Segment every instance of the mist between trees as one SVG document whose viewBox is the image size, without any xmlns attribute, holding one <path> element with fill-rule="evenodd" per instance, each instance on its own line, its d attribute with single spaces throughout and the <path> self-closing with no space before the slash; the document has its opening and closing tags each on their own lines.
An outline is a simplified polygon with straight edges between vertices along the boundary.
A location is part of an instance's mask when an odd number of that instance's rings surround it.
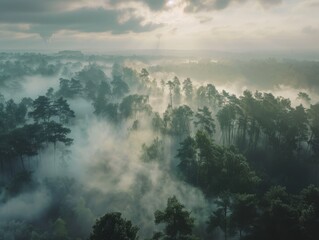
<svg viewBox="0 0 319 240">
<path fill-rule="evenodd" d="M 171 57 L 170 61 L 176 63 L 169 66 L 162 57 L 121 57 L 117 56 L 20 54 L 1 53 L 0 62 L 0 173 L 0 239 L 162 239 L 318 239 L 319 207 L 319 105 L 316 101 L 317 96 L 308 87 L 317 88 L 316 82 L 308 81 L 311 68 L 318 63 L 311 62 L 264 60 L 240 62 L 199 62 L 190 64 L 192 68 L 187 69 L 181 59 Z M 277 72 L 268 80 L 278 86 L 286 85 L 290 94 L 297 93 L 290 98 L 280 96 L 275 92 L 264 91 L 265 84 L 261 85 L 259 75 L 276 66 Z M 227 76 L 228 82 L 232 82 L 229 69 L 239 69 L 246 80 L 235 93 L 223 88 L 223 78 Z M 290 85 L 286 79 L 279 81 L 289 62 L 295 73 L 295 79 Z M 255 80 L 253 87 L 244 89 L 244 85 Z"/>
</svg>

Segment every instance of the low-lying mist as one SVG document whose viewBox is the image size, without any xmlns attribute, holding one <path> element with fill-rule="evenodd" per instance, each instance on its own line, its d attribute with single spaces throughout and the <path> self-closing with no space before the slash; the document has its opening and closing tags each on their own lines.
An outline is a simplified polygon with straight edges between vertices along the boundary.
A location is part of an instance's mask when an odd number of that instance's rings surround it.
<svg viewBox="0 0 319 240">
<path fill-rule="evenodd" d="M 258 226 L 248 222 L 245 228 L 238 224 L 228 231 L 237 209 L 232 207 L 238 199 L 238 194 L 250 194 L 256 196 L 269 196 L 265 193 L 274 185 L 285 185 L 289 194 L 297 194 L 310 183 L 318 185 L 318 179 L 312 168 L 301 160 L 313 161 L 317 155 L 315 139 L 317 126 L 315 122 L 319 97 L 318 62 L 311 61 L 263 59 L 253 60 L 213 60 L 209 59 L 193 61 L 185 57 L 142 56 L 138 57 L 85 55 L 76 57 L 60 55 L 14 54 L 7 53 L 0 60 L 0 125 L 0 152 L 1 166 L 0 189 L 0 239 L 88 239 L 96 219 L 109 212 L 118 212 L 138 226 L 140 239 L 151 239 L 154 232 L 165 231 L 164 225 L 154 223 L 154 211 L 165 209 L 168 198 L 175 196 L 185 207 L 194 219 L 193 235 L 200 239 L 222 238 L 224 233 L 236 239 L 244 235 L 263 233 Z M 217 224 L 214 231 L 207 230 L 213 217 L 221 206 L 225 211 L 224 225 Z M 309 175 L 294 188 L 296 169 Z M 285 157 L 293 159 L 289 169 L 281 172 L 287 162 Z M 265 210 L 257 203 L 256 216 Z M 243 224 L 252 219 L 240 219 Z M 289 122 L 292 126 L 286 129 L 284 125 Z M 309 119 L 306 124 L 306 113 Z"/>
</svg>

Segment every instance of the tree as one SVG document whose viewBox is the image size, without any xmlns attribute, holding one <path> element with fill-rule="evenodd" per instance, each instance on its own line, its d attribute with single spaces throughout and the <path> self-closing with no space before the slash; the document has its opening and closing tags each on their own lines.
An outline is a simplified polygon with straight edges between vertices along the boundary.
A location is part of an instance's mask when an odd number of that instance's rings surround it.
<svg viewBox="0 0 319 240">
<path fill-rule="evenodd" d="M 219 192 L 227 191 L 233 193 L 243 193 L 251 191 L 257 184 L 261 180 L 257 176 L 255 172 L 251 169 L 245 157 L 241 154 L 236 153 L 231 149 L 224 148 L 220 159 L 222 165 L 218 165 L 221 167 L 220 172 L 217 177 L 218 178 L 218 183 L 215 189 Z"/>
<path fill-rule="evenodd" d="M 193 86 L 191 81 L 190 78 L 188 78 L 184 80 L 183 83 L 183 90 L 187 101 L 191 101 L 193 97 Z"/>
<path fill-rule="evenodd" d="M 182 173 L 188 182 L 200 188 L 206 195 L 211 196 L 225 192 L 236 193 L 244 193 L 248 191 L 252 191 L 259 181 L 260 180 L 255 173 L 250 167 L 246 159 L 243 155 L 236 153 L 233 148 L 229 148 L 221 147 L 213 143 L 206 133 L 198 131 L 194 139 L 190 137 L 185 139 L 181 144 L 181 146 L 178 150 L 177 158 L 179 158 L 180 162 L 179 166 Z"/>
<path fill-rule="evenodd" d="M 261 210 L 261 215 L 258 220 L 255 224 L 252 235 L 252 239 L 257 238 L 263 240 L 273 239 L 275 240 L 290 239 L 292 240 L 303 239 L 300 234 L 298 210 L 298 208 L 294 205 L 293 198 L 288 192 L 287 194 L 286 188 L 281 186 L 273 186 L 266 192 L 262 200 Z"/>
<path fill-rule="evenodd" d="M 179 165 L 178 166 L 180 170 L 185 177 L 188 183 L 189 182 L 198 185 L 199 171 L 199 166 L 197 156 L 197 148 L 196 141 L 190 136 L 180 143 L 180 147 L 176 156 L 180 161 Z"/>
<path fill-rule="evenodd" d="M 232 205 L 232 208 L 231 221 L 236 229 L 238 229 L 240 238 L 241 240 L 244 233 L 248 234 L 251 230 L 253 225 L 258 215 L 257 214 L 257 200 L 255 195 L 251 194 L 237 194 Z"/>
<path fill-rule="evenodd" d="M 39 96 L 38 98 L 33 101 L 33 111 L 29 112 L 29 115 L 33 118 L 35 122 L 39 122 L 41 119 L 43 122 L 47 122 L 50 121 L 51 117 L 52 117 L 56 114 L 56 110 L 52 104 L 51 100 L 48 97 L 44 96 Z"/>
<path fill-rule="evenodd" d="M 303 239 L 312 240 L 318 239 L 319 235 L 318 223 L 319 219 L 319 188 L 313 185 L 311 185 L 301 191 L 300 196 L 301 199 L 300 204 L 300 208 L 301 215 L 299 219 L 301 227 L 301 229 L 303 233 Z"/>
<path fill-rule="evenodd" d="M 174 86 L 174 98 L 176 103 L 179 104 L 181 96 L 180 82 L 177 76 L 175 76 L 173 80 Z"/>
<path fill-rule="evenodd" d="M 155 161 L 156 161 L 160 162 L 164 160 L 164 145 L 163 141 L 156 137 L 150 146 L 148 146 L 144 144 L 142 146 L 142 154 L 141 159 L 146 162 Z"/>
<path fill-rule="evenodd" d="M 123 77 L 123 68 L 120 64 L 116 62 L 116 63 L 113 64 L 112 69 L 112 73 L 111 71 L 112 77 L 112 79 L 115 80 L 122 79 Z"/>
<path fill-rule="evenodd" d="M 77 73 L 76 78 L 77 79 L 84 85 L 84 92 L 86 97 L 91 100 L 95 100 L 97 94 L 97 90 L 99 85 L 102 81 L 107 81 L 107 77 L 103 71 L 98 65 L 94 64 L 88 64 L 90 65 L 84 67 L 81 71 Z"/>
<path fill-rule="evenodd" d="M 201 106 L 205 105 L 206 103 L 206 90 L 204 86 L 200 86 L 197 90 L 196 92 L 196 96 L 198 104 Z"/>
<path fill-rule="evenodd" d="M 86 66 L 78 73 L 77 72 L 76 79 L 80 80 L 80 82 L 85 83 L 89 82 L 90 80 L 94 85 L 98 85 L 101 81 L 106 81 L 107 79 L 107 77 L 101 68 L 101 67 L 95 64 L 90 64 Z"/>
<path fill-rule="evenodd" d="M 97 96 L 95 100 L 94 98 L 93 105 L 95 109 L 94 113 L 98 115 L 103 115 L 105 112 L 107 105 L 108 104 L 111 97 L 111 88 L 108 82 L 106 81 L 101 81 L 97 91 Z"/>
<path fill-rule="evenodd" d="M 112 212 L 114 213 L 108 213 L 104 215 L 104 216 L 97 220 L 93 227 L 93 230 L 91 234 L 89 239 L 92 240 L 106 240 L 104 239 L 113 240 L 138 240 L 138 227 L 132 225 L 131 221 L 125 219 L 121 217 L 121 213 L 117 212 Z"/>
<path fill-rule="evenodd" d="M 219 94 L 217 90 L 214 85 L 210 84 L 207 84 L 206 89 L 206 95 L 208 103 L 214 107 L 217 107 L 217 103 L 219 98 Z"/>
<path fill-rule="evenodd" d="M 129 92 L 129 88 L 127 84 L 123 81 L 121 77 L 115 77 L 111 83 L 112 87 L 112 93 L 114 97 L 119 98 L 123 97 L 123 96 Z"/>
<path fill-rule="evenodd" d="M 289 125 L 289 130 L 288 128 L 286 135 L 285 133 L 284 141 L 293 152 L 295 150 L 300 151 L 302 148 L 301 144 L 307 141 L 308 137 L 308 127 L 309 123 L 308 121 L 307 114 L 304 107 L 301 104 L 294 109 L 290 109 L 292 110 L 288 113 L 288 120 L 287 124 Z"/>
<path fill-rule="evenodd" d="M 316 105 L 311 105 L 310 108 L 307 113 L 308 113 L 309 122 L 310 122 L 311 135 L 309 141 L 309 146 L 310 146 L 315 157 L 318 157 L 319 155 L 319 104 L 314 104 Z"/>
<path fill-rule="evenodd" d="M 166 224 L 164 232 L 162 235 L 163 239 L 176 240 L 186 239 L 192 237 L 192 230 L 194 226 L 194 218 L 190 217 L 190 212 L 183 209 L 186 207 L 179 202 L 175 196 L 167 199 L 167 206 L 165 210 L 161 211 L 157 210 L 154 214 L 155 218 L 155 223 L 158 224 L 162 223 Z"/>
<path fill-rule="evenodd" d="M 70 82 L 70 85 L 71 97 L 79 97 L 81 96 L 83 91 L 83 87 L 80 80 L 79 80 L 72 78 Z"/>
<path fill-rule="evenodd" d="M 71 110 L 69 105 L 66 100 L 61 97 L 60 98 L 55 101 L 54 100 L 53 106 L 55 109 L 57 117 L 58 115 L 59 121 L 60 123 L 65 124 L 69 123 L 69 121 L 71 118 L 75 118 L 75 115 L 73 110 Z"/>
<path fill-rule="evenodd" d="M 158 112 L 155 112 L 152 119 L 152 130 L 153 128 L 154 132 L 159 133 L 163 133 L 165 128 L 165 125 L 163 120 L 160 116 Z"/>
<path fill-rule="evenodd" d="M 195 115 L 196 120 L 194 122 L 195 126 L 201 131 L 206 133 L 208 136 L 213 137 L 213 135 L 215 132 L 215 125 L 213 117 L 212 119 L 212 114 L 206 106 L 202 107 L 204 108 L 199 108 L 197 113 Z"/>
<path fill-rule="evenodd" d="M 66 145 L 71 145 L 73 141 L 73 139 L 69 138 L 67 138 L 67 133 L 68 135 L 71 131 L 70 129 L 63 127 L 63 125 L 59 123 L 53 122 L 55 121 L 50 121 L 44 125 L 44 129 L 46 137 L 47 142 L 53 143 L 54 145 L 55 146 L 57 142 L 60 142 L 65 144 Z"/>
<path fill-rule="evenodd" d="M 100 113 L 112 122 L 117 124 L 120 119 L 119 108 L 119 104 L 117 103 L 108 103 L 103 110 L 103 111 L 104 112 Z"/>
<path fill-rule="evenodd" d="M 168 85 L 169 91 L 170 101 L 170 105 L 169 105 L 172 109 L 173 105 L 173 97 L 172 92 L 174 89 L 175 85 L 173 81 L 169 81 L 165 84 Z"/>
<path fill-rule="evenodd" d="M 128 67 L 123 67 L 123 80 L 128 84 L 130 89 L 135 90 L 139 90 L 140 84 L 141 86 L 140 82 L 139 75 L 136 70 Z"/>
<path fill-rule="evenodd" d="M 24 159 L 24 155 L 29 157 L 34 156 L 38 154 L 38 150 L 42 147 L 42 139 L 38 139 L 39 126 L 35 125 L 24 125 L 23 127 L 15 129 L 8 134 L 5 141 L 7 142 L 6 153 L 10 153 L 11 157 L 17 156 L 20 159 L 23 169 L 25 169 Z"/>
<path fill-rule="evenodd" d="M 60 78 L 59 81 L 60 81 L 59 84 L 59 90 L 57 92 L 57 96 L 61 96 L 67 98 L 71 97 L 72 95 L 70 87 L 70 80 L 62 78 Z M 50 92 L 49 89 L 46 96 L 50 98 Z"/>
<path fill-rule="evenodd" d="M 232 104 L 226 104 L 217 114 L 217 118 L 219 122 L 222 131 L 223 137 L 223 143 L 227 143 L 226 142 L 230 145 L 232 141 L 233 137 L 235 120 L 236 120 L 236 109 L 234 105 Z"/>
<path fill-rule="evenodd" d="M 173 109 L 169 107 L 168 108 L 164 114 L 164 123 L 166 128 L 169 133 L 181 138 L 185 136 L 189 136 L 191 132 L 191 122 L 193 114 L 193 112 L 189 106 L 185 105 L 184 105 L 177 108 L 173 108 Z"/>
<path fill-rule="evenodd" d="M 226 192 L 220 195 L 220 196 L 215 202 L 217 206 L 217 208 L 210 217 L 208 222 L 206 223 L 208 224 L 207 231 L 210 232 L 219 227 L 224 233 L 224 239 L 227 240 L 231 232 L 230 224 L 231 202 L 231 198 L 230 193 Z"/>
<path fill-rule="evenodd" d="M 120 109 L 121 115 L 125 118 L 134 117 L 137 119 L 136 113 L 146 112 L 149 113 L 151 112 L 151 107 L 148 103 L 149 98 L 148 97 L 147 95 L 143 95 L 133 94 L 135 95 L 130 95 L 124 98 L 119 106 L 119 111 Z"/>
</svg>

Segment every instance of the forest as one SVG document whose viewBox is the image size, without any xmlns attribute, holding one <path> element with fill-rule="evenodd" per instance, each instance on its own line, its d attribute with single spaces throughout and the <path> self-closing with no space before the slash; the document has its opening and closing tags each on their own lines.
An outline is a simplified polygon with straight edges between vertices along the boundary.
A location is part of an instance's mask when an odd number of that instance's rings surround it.
<svg viewBox="0 0 319 240">
<path fill-rule="evenodd" d="M 202 239 L 315 240 L 319 238 L 319 61 L 288 59 L 253 59 L 249 60 L 217 59 L 179 56 L 97 55 L 68 51 L 56 53 L 0 53 L 0 240 L 99 240 L 103 239 L 126 240 L 197 240 Z"/>
</svg>

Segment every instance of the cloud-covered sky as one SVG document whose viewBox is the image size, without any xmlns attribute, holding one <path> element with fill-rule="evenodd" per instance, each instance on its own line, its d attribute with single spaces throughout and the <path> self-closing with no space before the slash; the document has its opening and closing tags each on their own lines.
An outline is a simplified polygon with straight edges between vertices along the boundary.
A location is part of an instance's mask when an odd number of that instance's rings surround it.
<svg viewBox="0 0 319 240">
<path fill-rule="evenodd" d="M 25 49 L 78 49 L 95 50 L 156 49 L 187 49 L 191 50 L 202 49 L 229 51 L 280 50 L 319 50 L 319 0 L 93 0 L 0 0 L 0 50 Z"/>
</svg>

